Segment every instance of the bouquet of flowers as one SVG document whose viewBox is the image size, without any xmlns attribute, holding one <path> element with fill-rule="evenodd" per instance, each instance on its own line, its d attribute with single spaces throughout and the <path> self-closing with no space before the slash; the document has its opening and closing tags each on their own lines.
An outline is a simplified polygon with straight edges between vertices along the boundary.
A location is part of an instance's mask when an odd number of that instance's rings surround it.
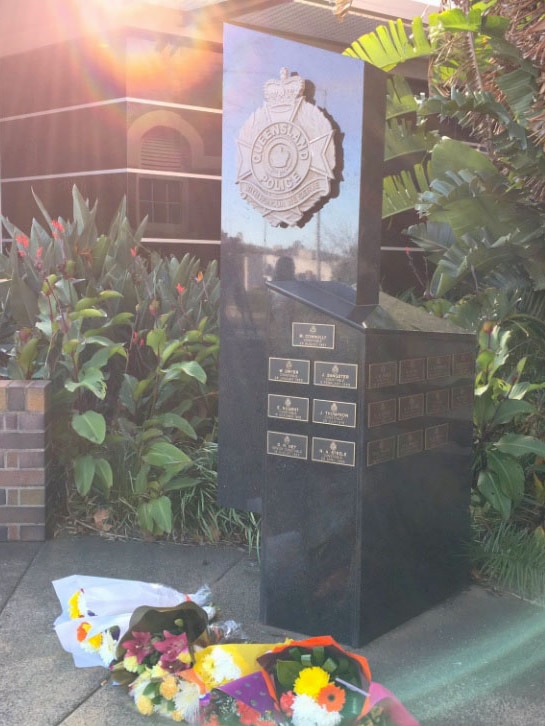
<svg viewBox="0 0 545 726">
<path fill-rule="evenodd" d="M 265 682 L 269 692 L 286 723 L 296 726 L 336 726 L 340 724 L 350 726 L 362 722 L 362 718 L 370 711 L 369 691 L 371 674 L 366 658 L 355 654 L 350 654 L 329 636 L 325 636 L 301 641 L 294 641 L 276 648 L 259 659 Z"/>
<path fill-rule="evenodd" d="M 143 605 L 155 607 L 171 607 L 186 601 L 194 602 L 204 608 L 210 617 L 215 613 L 211 605 L 211 590 L 205 585 L 196 593 L 188 595 L 162 585 L 131 580 L 73 575 L 52 582 L 63 611 L 55 621 L 54 626 L 63 649 L 72 654 L 76 667 L 107 666 L 114 660 L 119 641 L 126 632 L 134 610 Z"/>
</svg>

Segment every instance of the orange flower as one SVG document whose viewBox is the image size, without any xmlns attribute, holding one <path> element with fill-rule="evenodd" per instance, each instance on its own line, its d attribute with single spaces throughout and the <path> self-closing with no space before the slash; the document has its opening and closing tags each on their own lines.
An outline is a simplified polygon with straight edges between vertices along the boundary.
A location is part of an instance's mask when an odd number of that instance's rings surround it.
<svg viewBox="0 0 545 726">
<path fill-rule="evenodd" d="M 344 690 L 332 683 L 331 683 L 322 688 L 317 697 L 317 703 L 321 706 L 325 707 L 327 711 L 334 712 L 340 711 L 344 705 L 346 698 Z"/>
<path fill-rule="evenodd" d="M 203 278 L 203 274 L 200 270 L 195 278 L 195 281 L 198 283 L 202 282 Z"/>
<path fill-rule="evenodd" d="M 83 622 L 77 627 L 76 635 L 78 642 L 82 642 L 86 639 L 87 635 L 91 628 L 91 624 L 87 622 Z"/>
</svg>

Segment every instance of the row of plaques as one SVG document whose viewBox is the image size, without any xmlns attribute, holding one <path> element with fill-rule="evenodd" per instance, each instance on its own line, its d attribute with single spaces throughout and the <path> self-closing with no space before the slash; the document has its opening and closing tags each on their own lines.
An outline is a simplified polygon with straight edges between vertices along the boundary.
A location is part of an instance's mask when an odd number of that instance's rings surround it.
<svg viewBox="0 0 545 726">
<path fill-rule="evenodd" d="M 438 356 L 432 356 L 369 364 L 367 387 L 371 389 L 378 389 L 401 384 L 407 384 L 449 377 L 469 377 L 474 375 L 475 358 L 473 353 L 464 352 Z M 358 364 L 318 361 L 314 361 L 313 385 L 340 388 L 356 389 L 358 384 Z M 270 357 L 268 377 L 270 381 L 286 383 L 303 384 L 310 384 L 311 360 Z"/>
<path fill-rule="evenodd" d="M 473 399 L 473 386 L 467 385 L 419 393 L 368 403 L 367 416 L 367 427 L 373 428 L 428 415 L 443 415 L 450 410 L 454 411 L 472 405 Z M 312 422 L 322 424 L 355 428 L 357 403 L 318 399 L 313 399 L 312 404 Z M 310 410 L 310 399 L 306 397 L 289 396 L 278 394 L 268 394 L 267 416 L 271 418 L 308 422 Z"/>
<path fill-rule="evenodd" d="M 449 423 L 444 423 L 430 427 L 406 432 L 389 437 L 368 442 L 367 447 L 367 467 L 371 466 L 443 446 L 448 443 Z M 348 441 L 318 437 L 312 437 L 310 446 L 311 460 L 315 462 L 355 467 L 356 443 Z M 305 435 L 274 431 L 267 431 L 267 453 L 271 455 L 304 460 L 308 460 L 309 437 Z"/>
</svg>

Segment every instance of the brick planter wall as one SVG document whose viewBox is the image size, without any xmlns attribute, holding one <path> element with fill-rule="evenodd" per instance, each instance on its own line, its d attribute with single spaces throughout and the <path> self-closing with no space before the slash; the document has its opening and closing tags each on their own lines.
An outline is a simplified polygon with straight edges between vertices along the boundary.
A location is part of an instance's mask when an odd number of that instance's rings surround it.
<svg viewBox="0 0 545 726">
<path fill-rule="evenodd" d="M 0 380 L 0 541 L 43 541 L 48 533 L 46 513 L 48 502 L 55 499 L 49 479 L 49 423 L 48 419 L 49 399 L 49 381 L 12 381 Z"/>
</svg>

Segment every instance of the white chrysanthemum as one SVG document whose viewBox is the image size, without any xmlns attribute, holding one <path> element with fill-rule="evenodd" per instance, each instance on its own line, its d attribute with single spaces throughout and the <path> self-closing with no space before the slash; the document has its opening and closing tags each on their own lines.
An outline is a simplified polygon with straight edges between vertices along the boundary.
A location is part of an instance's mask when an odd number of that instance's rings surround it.
<svg viewBox="0 0 545 726">
<path fill-rule="evenodd" d="M 186 721 L 191 722 L 198 719 L 200 694 L 199 687 L 194 683 L 188 682 L 181 680 L 178 692 L 174 697 L 174 703 L 176 711 L 180 712 Z"/>
<path fill-rule="evenodd" d="M 115 659 L 118 642 L 112 636 L 110 631 L 107 630 L 102 633 L 102 642 L 98 652 L 105 666 L 108 667 L 113 660 Z"/>
<path fill-rule="evenodd" d="M 340 713 L 335 711 L 330 712 L 325 708 L 321 706 L 312 698 L 304 693 L 295 697 L 292 707 L 293 711 L 292 720 L 294 726 L 336 726 L 341 723 L 342 717 Z"/>
<path fill-rule="evenodd" d="M 236 664 L 232 655 L 220 646 L 216 646 L 202 661 L 201 666 L 205 682 L 212 687 L 220 686 L 226 682 L 238 679 L 242 674 L 241 670 Z"/>
</svg>

